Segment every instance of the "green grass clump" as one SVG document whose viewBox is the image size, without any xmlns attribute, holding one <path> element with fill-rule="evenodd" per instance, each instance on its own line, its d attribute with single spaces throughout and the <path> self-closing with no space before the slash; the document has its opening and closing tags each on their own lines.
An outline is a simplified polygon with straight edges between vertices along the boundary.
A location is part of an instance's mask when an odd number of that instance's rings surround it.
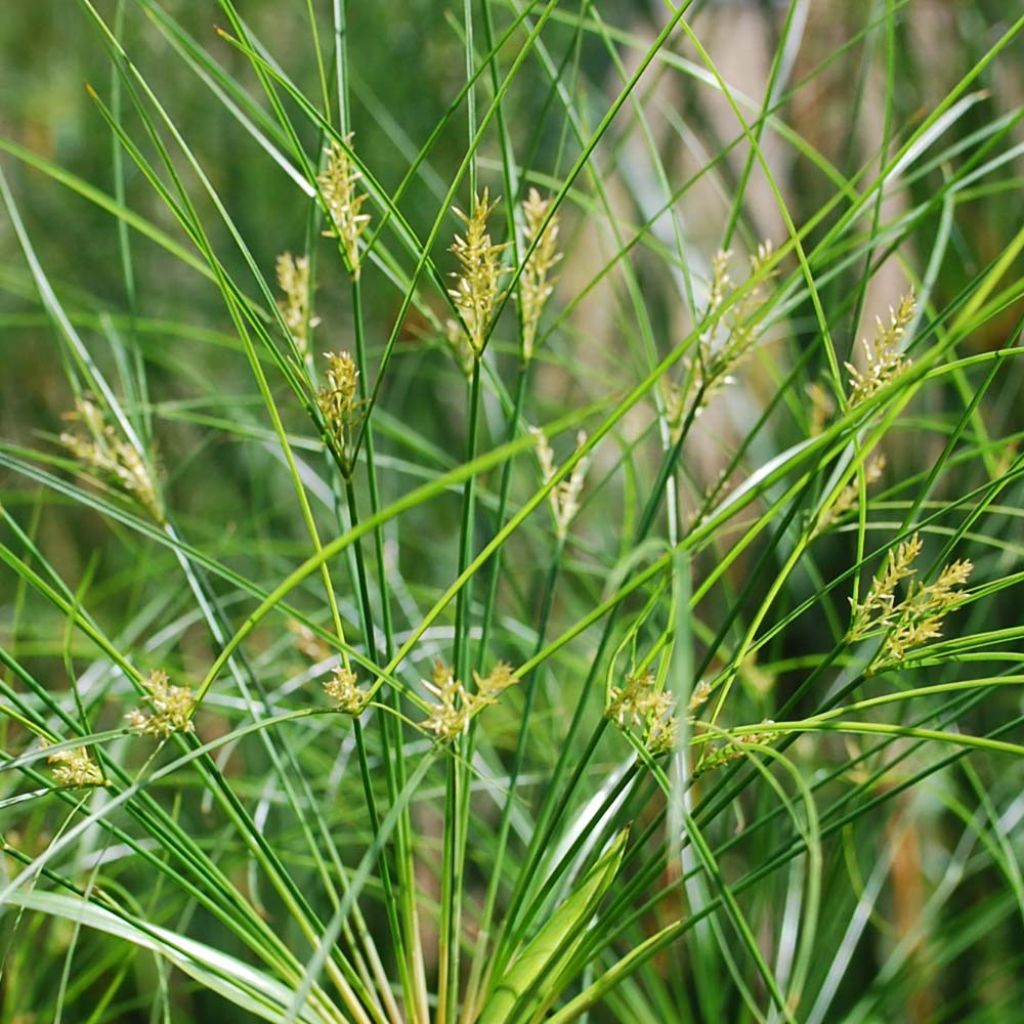
<svg viewBox="0 0 1024 1024">
<path fill-rule="evenodd" d="M 0 25 L 13 76 L 0 113 L 0 1003 L 2 1022 L 271 1021 L 313 1024 L 566 1024 L 571 1021 L 1005 1021 L 1024 1006 L 1021 643 L 1022 439 L 1021 17 L 1013 4 L 828 3 L 638 5 L 587 0 L 484 0 L 462 4 L 39 2 Z"/>
</svg>

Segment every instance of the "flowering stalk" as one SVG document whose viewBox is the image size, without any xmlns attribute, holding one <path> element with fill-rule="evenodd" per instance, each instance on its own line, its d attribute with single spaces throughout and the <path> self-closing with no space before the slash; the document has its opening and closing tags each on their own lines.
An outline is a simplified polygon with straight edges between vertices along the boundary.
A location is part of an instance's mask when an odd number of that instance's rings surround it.
<svg viewBox="0 0 1024 1024">
<path fill-rule="evenodd" d="M 149 713 L 137 708 L 130 711 L 126 717 L 131 728 L 143 734 L 166 738 L 175 732 L 190 733 L 194 731 L 192 716 L 195 706 L 191 687 L 170 685 L 166 672 L 155 670 L 143 683 L 148 695 L 143 699 L 153 708 Z"/>
<path fill-rule="evenodd" d="M 56 751 L 47 757 L 47 762 L 53 766 L 54 779 L 59 785 L 71 788 L 87 788 L 101 786 L 105 783 L 100 767 L 93 761 L 85 746 Z"/>
<path fill-rule="evenodd" d="M 898 584 L 916 574 L 913 563 L 922 549 L 920 534 L 915 534 L 893 551 L 889 551 L 884 569 L 876 575 L 863 602 L 852 602 L 853 620 L 848 637 L 853 642 L 882 632 L 886 634 L 879 665 L 874 669 L 902 664 L 911 650 L 940 635 L 944 618 L 961 603 L 964 593 L 960 588 L 966 583 L 973 570 L 973 564 L 968 560 L 958 560 L 944 567 L 934 583 L 911 582 L 904 600 L 897 602 L 895 594 Z"/>
<path fill-rule="evenodd" d="M 906 370 L 911 363 L 901 355 L 901 342 L 907 327 L 913 318 L 916 307 L 916 299 L 912 291 L 903 297 L 895 310 L 891 309 L 888 324 L 876 318 L 876 327 L 873 337 L 862 341 L 865 352 L 866 365 L 862 370 L 849 363 L 845 365 L 850 377 L 850 405 L 854 406 L 866 400 Z"/>
<path fill-rule="evenodd" d="M 432 681 L 424 681 L 425 686 L 434 699 L 431 705 L 431 712 L 422 723 L 423 727 L 434 734 L 443 742 L 451 742 L 467 732 L 472 719 L 485 708 L 496 703 L 503 692 L 519 680 L 509 664 L 498 662 L 486 677 L 474 672 L 475 691 L 471 692 L 455 677 L 454 670 L 439 658 L 434 665 Z"/>
<path fill-rule="evenodd" d="M 557 250 L 559 227 L 557 215 L 553 215 L 543 227 L 551 205 L 551 199 L 542 199 L 538 191 L 532 187 L 522 205 L 525 222 L 524 234 L 527 245 L 532 249 L 525 262 L 519 283 L 523 345 L 523 361 L 527 363 L 532 359 L 539 323 L 544 307 L 554 290 L 554 282 L 550 273 L 563 256 Z"/>
<path fill-rule="evenodd" d="M 352 147 L 352 132 L 343 137 L 343 145 L 333 140 L 327 149 L 325 167 L 317 179 L 326 208 L 327 214 L 332 226 L 323 232 L 324 236 L 338 238 L 348 269 L 354 279 L 358 279 L 361 267 L 359 240 L 369 224 L 370 215 L 362 212 L 362 208 L 367 198 L 366 194 L 358 191 L 357 184 L 362 175 L 356 168 L 349 154 Z"/>
<path fill-rule="evenodd" d="M 65 419 L 81 423 L 85 428 L 85 432 L 70 430 L 61 433 L 59 441 L 83 466 L 109 482 L 139 503 L 157 524 L 164 524 L 165 517 L 150 468 L 134 446 L 121 439 L 114 427 L 106 422 L 99 407 L 88 398 L 78 398 L 74 412 L 65 415 Z"/>
<path fill-rule="evenodd" d="M 486 224 L 500 200 L 491 201 L 486 188 L 481 196 L 475 196 L 468 215 L 455 207 L 454 212 L 465 225 L 464 235 L 457 235 L 451 249 L 459 264 L 454 286 L 449 289 L 449 294 L 461 317 L 474 358 L 481 357 L 487 341 L 493 315 L 500 293 L 500 278 L 505 273 L 498 260 L 507 245 L 493 243 Z"/>
<path fill-rule="evenodd" d="M 359 372 L 350 352 L 343 351 L 323 353 L 328 363 L 325 385 L 317 393 L 317 403 L 323 417 L 331 446 L 338 458 L 346 477 L 350 476 L 355 455 L 354 446 L 362 415 L 362 403 L 358 395 Z"/>
<path fill-rule="evenodd" d="M 304 359 L 308 352 L 309 331 L 320 323 L 319 319 L 310 316 L 309 301 L 310 287 L 308 258 L 304 256 L 294 257 L 288 251 L 277 256 L 276 267 L 277 283 L 285 297 L 277 302 L 282 316 L 300 356 Z"/>
<path fill-rule="evenodd" d="M 568 478 L 559 482 L 549 493 L 549 502 L 555 522 L 557 536 L 561 541 L 566 538 L 570 526 L 580 509 L 579 501 L 589 464 L 589 457 L 583 457 L 577 462 Z M 529 428 L 535 439 L 535 449 L 542 472 L 544 483 L 548 484 L 556 474 L 553 452 L 545 435 L 538 427 Z M 577 450 L 581 449 L 587 441 L 587 434 L 581 430 L 577 435 Z"/>
</svg>

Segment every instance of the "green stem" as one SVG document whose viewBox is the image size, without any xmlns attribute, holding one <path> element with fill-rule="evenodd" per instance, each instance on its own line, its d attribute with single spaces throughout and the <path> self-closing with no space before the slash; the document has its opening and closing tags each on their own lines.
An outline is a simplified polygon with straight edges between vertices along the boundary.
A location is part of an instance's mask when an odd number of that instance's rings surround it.
<svg viewBox="0 0 1024 1024">
<path fill-rule="evenodd" d="M 509 772 L 507 793 L 500 824 L 495 857 L 488 886 L 468 983 L 463 1019 L 469 1021 L 474 1019 L 479 1008 L 475 1006 L 483 972 L 485 955 L 487 951 L 511 824 L 518 778 L 524 760 L 534 700 L 543 669 L 541 663 L 525 683 L 523 708 L 520 713 L 516 746 Z M 556 543 L 543 592 L 533 655 L 535 659 L 544 645 L 566 538 L 560 537 Z M 526 379 L 523 372 L 521 381 Z"/>
</svg>

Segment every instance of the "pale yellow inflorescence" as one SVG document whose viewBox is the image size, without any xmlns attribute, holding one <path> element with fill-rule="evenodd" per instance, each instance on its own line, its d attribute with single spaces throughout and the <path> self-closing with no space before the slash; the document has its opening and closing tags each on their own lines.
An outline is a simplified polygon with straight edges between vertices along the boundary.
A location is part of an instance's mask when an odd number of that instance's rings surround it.
<svg viewBox="0 0 1024 1024">
<path fill-rule="evenodd" d="M 359 277 L 361 266 L 359 240 L 370 222 L 370 215 L 361 211 L 367 199 L 366 194 L 359 191 L 357 185 L 362 176 L 348 152 L 352 149 L 352 132 L 343 137 L 344 146 L 333 140 L 326 151 L 326 161 L 324 169 L 317 178 L 332 227 L 323 232 L 324 236 L 337 238 L 343 250 L 348 268 L 355 279 Z"/>
<path fill-rule="evenodd" d="M 759 312 L 767 300 L 766 284 L 775 274 L 767 269 L 774 255 L 772 243 L 766 240 L 759 245 L 756 253 L 750 257 L 751 277 L 758 280 L 720 319 L 716 326 L 703 332 L 698 339 L 695 357 L 683 360 L 685 373 L 682 387 L 664 376 L 660 385 L 665 405 L 665 414 L 673 440 L 678 440 L 685 418 L 699 416 L 719 389 L 735 382 L 732 373 L 754 348 L 760 336 Z M 708 296 L 708 316 L 720 308 L 737 288 L 729 272 L 732 252 L 722 251 L 712 259 Z"/>
<path fill-rule="evenodd" d="M 74 748 L 57 751 L 47 756 L 48 763 L 52 765 L 54 778 L 58 784 L 72 788 L 82 788 L 100 786 L 104 784 L 103 776 L 99 767 L 92 759 L 85 747 Z"/>
<path fill-rule="evenodd" d="M 922 541 L 918 533 L 887 554 L 886 565 L 874 578 L 868 592 L 860 603 L 851 601 L 854 616 L 848 639 L 855 641 L 880 633 L 886 634 L 877 668 L 901 664 L 911 650 L 940 635 L 944 618 L 961 603 L 965 593 L 961 588 L 969 578 L 974 566 L 969 560 L 958 560 L 944 567 L 934 583 L 924 584 L 915 581 L 911 583 L 903 600 L 897 602 L 896 591 L 899 584 L 917 573 L 913 565 L 922 548 Z"/>
<path fill-rule="evenodd" d="M 588 457 L 582 457 L 575 465 L 568 478 L 562 480 L 549 492 L 549 504 L 555 521 L 556 533 L 561 540 L 566 538 L 570 526 L 580 509 L 580 499 L 590 461 Z M 530 427 L 530 431 L 534 438 L 536 455 L 541 468 L 544 483 L 548 485 L 556 473 L 554 455 L 546 436 L 540 428 Z M 587 439 L 586 432 L 580 431 L 577 435 L 577 451 L 583 447 Z"/>
<path fill-rule="evenodd" d="M 526 245 L 533 248 L 526 259 L 520 279 L 521 315 L 523 338 L 523 361 L 528 362 L 532 359 L 540 320 L 544 307 L 554 290 L 554 281 L 550 273 L 563 256 L 557 249 L 559 226 L 557 214 L 552 216 L 544 227 L 551 205 L 551 200 L 542 198 L 536 189 L 531 188 L 522 206 L 525 223 L 524 233 Z"/>
<path fill-rule="evenodd" d="M 457 235 L 451 249 L 459 265 L 454 286 L 449 289 L 449 294 L 461 317 L 473 355 L 478 359 L 482 354 L 488 338 L 492 319 L 500 294 L 500 280 L 505 272 L 499 259 L 507 245 L 493 243 L 486 223 L 500 200 L 491 202 L 486 188 L 482 195 L 475 196 L 469 214 L 455 208 L 454 213 L 465 225 L 464 234 Z"/>
<path fill-rule="evenodd" d="M 896 589 L 900 582 L 915 573 L 913 563 L 923 547 L 920 534 L 915 534 L 906 541 L 901 543 L 896 550 L 887 552 L 885 567 L 874 578 L 871 586 L 862 601 L 855 603 L 851 600 L 854 614 L 849 636 L 851 640 L 859 640 L 879 628 L 892 624 L 896 607 Z"/>
<path fill-rule="evenodd" d="M 896 309 L 890 309 L 888 324 L 876 318 L 876 329 L 871 339 L 862 339 L 865 352 L 865 368 L 859 369 L 850 363 L 844 364 L 849 374 L 851 387 L 849 399 L 851 406 L 859 404 L 870 397 L 906 370 L 911 363 L 901 355 L 901 341 L 915 313 L 917 299 L 911 291 L 901 299 Z"/>
<path fill-rule="evenodd" d="M 78 398 L 74 412 L 66 414 L 65 418 L 81 424 L 84 429 L 83 433 L 71 430 L 60 433 L 60 442 L 84 467 L 100 475 L 140 504 L 154 521 L 160 524 L 164 522 L 164 515 L 150 468 L 133 445 L 121 439 L 114 427 L 106 422 L 100 408 L 88 398 Z"/>
<path fill-rule="evenodd" d="M 453 669 L 439 658 L 435 663 L 431 681 L 423 681 L 432 698 L 430 714 L 421 724 L 444 742 L 450 742 L 466 732 L 472 719 L 485 708 L 496 703 L 503 692 L 519 680 L 509 664 L 502 662 L 497 663 L 490 673 L 484 677 L 474 671 L 475 692 L 470 692 L 454 676 Z"/>
<path fill-rule="evenodd" d="M 642 728 L 643 743 L 650 753 L 655 755 L 670 752 L 674 747 L 678 731 L 678 720 L 673 714 L 673 701 L 670 693 L 658 687 L 654 674 L 648 671 L 630 673 L 622 687 L 611 687 L 605 716 L 621 729 L 631 725 Z"/>
<path fill-rule="evenodd" d="M 284 298 L 278 301 L 278 305 L 285 323 L 300 355 L 304 358 L 308 352 L 309 331 L 320 323 L 319 319 L 310 316 L 309 303 L 310 291 L 308 258 L 304 256 L 294 257 L 289 251 L 278 255 L 276 263 L 276 273 L 278 286 L 284 294 Z"/>
<path fill-rule="evenodd" d="M 641 741 L 649 753 L 654 756 L 670 753 L 677 747 L 680 718 L 674 714 L 674 703 L 670 693 L 659 687 L 655 675 L 647 669 L 630 673 L 621 687 L 611 687 L 604 716 L 625 732 L 631 726 L 641 728 Z M 729 763 L 743 756 L 745 745 L 769 743 L 774 737 L 770 731 L 766 730 L 739 736 L 728 736 L 725 742 L 705 754 L 694 771 L 695 777 L 709 770 Z M 701 679 L 693 688 L 688 701 L 685 719 L 689 727 L 699 726 L 697 714 L 710 698 L 713 686 Z M 763 725 L 771 725 L 770 720 L 766 720 Z"/>
<path fill-rule="evenodd" d="M 836 522 L 856 505 L 859 494 L 859 487 L 856 480 L 852 480 L 839 493 L 833 503 L 822 512 L 814 532 L 818 535 Z M 864 467 L 864 475 L 865 485 L 869 486 L 880 479 L 885 468 L 886 460 L 882 453 L 869 458 Z"/>
<path fill-rule="evenodd" d="M 171 685 L 165 672 L 155 669 L 143 683 L 147 692 L 144 698 L 152 710 L 147 712 L 137 708 L 128 713 L 126 717 L 131 728 L 144 734 L 166 738 L 175 732 L 190 733 L 194 731 L 192 716 L 194 709 L 193 695 L 190 687 Z"/>
<path fill-rule="evenodd" d="M 359 687 L 356 675 L 351 669 L 343 666 L 337 666 L 331 676 L 323 685 L 324 692 L 336 709 L 350 715 L 357 716 L 364 710 L 369 699 L 368 693 Z"/>
<path fill-rule="evenodd" d="M 769 745 L 777 736 L 772 730 L 764 730 L 729 737 L 727 741 L 709 751 L 702 757 L 693 774 L 696 779 L 707 772 L 734 762 L 744 757 L 751 745 Z M 759 724 L 769 726 L 774 724 L 772 720 L 766 719 Z"/>
<path fill-rule="evenodd" d="M 326 382 L 317 394 L 317 402 L 337 453 L 347 459 L 352 455 L 351 450 L 361 418 L 361 402 L 358 396 L 358 382 L 359 374 L 355 361 L 349 352 L 344 351 L 323 353 L 327 361 Z"/>
</svg>

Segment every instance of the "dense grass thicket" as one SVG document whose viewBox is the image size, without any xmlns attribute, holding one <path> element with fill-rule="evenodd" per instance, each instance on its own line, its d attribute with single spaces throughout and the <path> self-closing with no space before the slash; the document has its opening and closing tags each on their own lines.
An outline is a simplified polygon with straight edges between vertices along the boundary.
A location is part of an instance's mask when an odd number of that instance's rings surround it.
<svg viewBox="0 0 1024 1024">
<path fill-rule="evenodd" d="M 597 0 L 36 0 L 3 5 L 0 110 L 0 1022 L 278 1022 L 320 1024 L 1002 1022 L 1024 1019 L 1024 623 L 1024 401 L 1024 15 L 1012 0 L 823 0 L 640 2 Z"/>
</svg>

